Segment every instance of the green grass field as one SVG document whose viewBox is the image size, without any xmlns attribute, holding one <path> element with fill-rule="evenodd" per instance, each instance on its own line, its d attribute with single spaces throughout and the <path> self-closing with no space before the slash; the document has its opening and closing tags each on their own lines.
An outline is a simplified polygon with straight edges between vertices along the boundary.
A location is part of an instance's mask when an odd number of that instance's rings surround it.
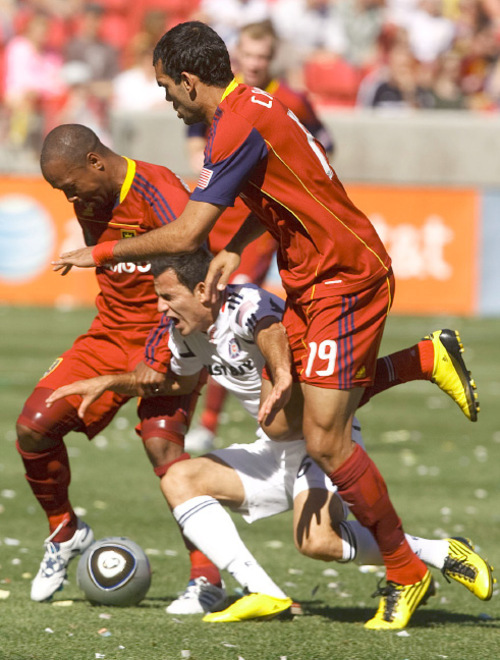
<svg viewBox="0 0 500 660">
<path fill-rule="evenodd" d="M 454 660 L 492 660 L 500 658 L 500 606 L 497 588 L 492 601 L 483 604 L 457 583 L 448 584 L 437 572 L 438 595 L 416 613 L 404 634 L 367 632 L 362 627 L 379 602 L 369 597 L 376 587 L 376 575 L 362 573 L 356 565 L 325 564 L 300 556 L 293 547 L 289 513 L 251 526 L 234 517 L 246 543 L 277 582 L 303 606 L 304 614 L 288 621 L 234 624 L 205 624 L 200 617 L 175 618 L 165 613 L 165 607 L 185 585 L 188 567 L 179 534 L 162 499 L 158 484 L 134 432 L 135 408 L 130 404 L 92 444 L 76 433 L 67 439 L 74 474 L 71 489 L 73 504 L 86 510 L 84 518 L 93 528 L 97 538 L 120 534 L 134 539 L 148 551 L 154 576 L 149 594 L 139 607 L 122 609 L 94 607 L 84 600 L 75 583 L 76 561 L 70 566 L 70 582 L 51 604 L 36 604 L 29 600 L 30 578 L 35 574 L 43 552 L 42 543 L 47 531 L 44 516 L 30 493 L 15 447 L 15 420 L 38 377 L 89 323 L 91 310 L 70 312 L 4 307 L 0 309 L 0 411 L 0 660 L 95 660 L 177 660 L 188 656 L 193 660 L 425 660 L 447 658 Z M 382 351 L 387 352 L 407 345 L 437 327 L 459 327 L 466 349 L 466 359 L 478 383 L 482 411 L 478 424 L 471 424 L 445 395 L 427 382 L 412 383 L 379 396 L 360 412 L 366 445 L 388 482 L 392 497 L 408 531 L 423 536 L 469 535 L 493 565 L 500 565 L 500 485 L 500 416 L 498 412 L 500 389 L 500 320 L 390 318 Z M 252 424 L 232 401 L 220 433 L 224 443 L 252 440 Z M 227 587 L 232 594 L 237 585 L 228 578 Z M 98 632 L 105 627 L 112 635 L 104 637 Z"/>
</svg>

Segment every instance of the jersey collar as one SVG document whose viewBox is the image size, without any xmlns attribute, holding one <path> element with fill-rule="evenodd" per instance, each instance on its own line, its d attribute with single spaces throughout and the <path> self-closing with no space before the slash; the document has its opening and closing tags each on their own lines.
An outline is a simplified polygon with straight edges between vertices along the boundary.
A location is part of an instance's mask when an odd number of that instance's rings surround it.
<svg viewBox="0 0 500 660">
<path fill-rule="evenodd" d="M 226 88 L 221 99 L 221 102 L 232 92 L 235 90 L 239 83 L 236 79 L 235 77 L 231 82 Z"/>
<path fill-rule="evenodd" d="M 271 79 L 271 80 L 263 91 L 264 91 L 272 95 L 274 95 L 280 84 L 279 80 L 275 78 Z M 238 84 L 245 84 L 243 78 L 241 74 L 237 74 L 234 79 Z"/>
<path fill-rule="evenodd" d="M 124 157 L 127 162 L 127 172 L 123 183 L 120 192 L 119 203 L 122 203 L 129 191 L 131 187 L 136 171 L 136 162 L 126 157 Z"/>
</svg>

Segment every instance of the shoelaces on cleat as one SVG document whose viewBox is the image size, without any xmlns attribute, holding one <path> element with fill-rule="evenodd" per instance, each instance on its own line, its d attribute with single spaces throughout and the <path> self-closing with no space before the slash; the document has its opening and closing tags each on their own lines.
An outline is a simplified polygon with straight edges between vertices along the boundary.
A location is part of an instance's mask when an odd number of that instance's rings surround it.
<svg viewBox="0 0 500 660">
<path fill-rule="evenodd" d="M 392 621 L 392 615 L 398 603 L 400 595 L 396 584 L 391 582 L 387 582 L 385 587 L 381 587 L 381 581 L 379 581 L 376 591 L 372 595 L 372 597 L 376 597 L 380 596 L 385 598 L 385 605 L 383 618 L 388 621 Z"/>
<path fill-rule="evenodd" d="M 445 561 L 444 565 L 442 569 L 442 573 L 446 580 L 450 583 L 450 580 L 446 573 L 448 572 L 457 574 L 464 578 L 473 582 L 476 577 L 476 572 L 471 566 L 466 564 L 462 561 L 447 557 Z"/>
</svg>

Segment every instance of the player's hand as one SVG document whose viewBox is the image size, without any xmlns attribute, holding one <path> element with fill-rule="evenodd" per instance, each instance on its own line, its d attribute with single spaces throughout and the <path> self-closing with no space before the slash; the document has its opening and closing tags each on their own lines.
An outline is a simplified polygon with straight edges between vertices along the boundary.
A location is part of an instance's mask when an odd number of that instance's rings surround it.
<svg viewBox="0 0 500 660">
<path fill-rule="evenodd" d="M 259 410 L 257 419 L 260 425 L 270 425 L 273 421 L 277 413 L 285 407 L 291 398 L 293 383 L 292 375 L 284 370 L 275 376 L 275 381 L 272 389 L 270 393 L 262 403 Z"/>
<path fill-rule="evenodd" d="M 105 377 L 98 377 L 89 379 L 77 381 L 73 383 L 63 386 L 54 391 L 45 401 L 48 408 L 56 401 L 71 395 L 80 395 L 82 400 L 78 409 L 78 416 L 83 419 L 88 407 L 102 395 L 107 388 L 106 385 Z"/>
<path fill-rule="evenodd" d="M 67 252 L 60 255 L 59 259 L 52 261 L 53 270 L 56 271 L 62 270 L 62 275 L 66 275 L 73 265 L 82 268 L 94 267 L 95 263 L 92 254 L 93 247 L 91 246 Z"/>
<path fill-rule="evenodd" d="M 234 252 L 223 250 L 214 257 L 215 258 L 211 261 L 205 281 L 205 287 L 203 301 L 213 304 L 217 301 L 220 292 L 225 289 L 233 272 L 238 268 L 241 260 L 240 255 Z"/>
<path fill-rule="evenodd" d="M 144 362 L 140 362 L 136 367 L 134 371 L 139 395 L 146 398 L 148 397 L 161 396 L 162 394 L 161 390 L 165 380 L 165 374 L 157 371 L 147 366 Z"/>
</svg>

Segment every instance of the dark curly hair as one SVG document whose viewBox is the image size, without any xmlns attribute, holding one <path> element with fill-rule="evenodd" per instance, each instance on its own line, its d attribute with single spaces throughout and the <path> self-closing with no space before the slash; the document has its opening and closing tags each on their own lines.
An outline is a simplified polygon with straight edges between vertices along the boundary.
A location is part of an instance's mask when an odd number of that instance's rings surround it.
<svg viewBox="0 0 500 660">
<path fill-rule="evenodd" d="M 211 260 L 214 256 L 203 246 L 190 253 L 186 253 L 168 254 L 157 257 L 151 259 L 151 270 L 154 277 L 157 277 L 167 270 L 173 270 L 176 274 L 179 282 L 193 292 L 197 285 L 205 280 Z"/>
<path fill-rule="evenodd" d="M 161 61 L 164 73 L 170 77 L 178 85 L 181 81 L 181 73 L 185 71 L 197 75 L 202 83 L 210 86 L 221 87 L 226 87 L 234 77 L 231 68 L 229 55 L 225 43 L 217 33 L 207 25 L 198 21 L 190 21 L 179 24 L 164 34 L 155 47 L 153 55 L 153 65 L 156 66 L 157 62 Z"/>
</svg>

